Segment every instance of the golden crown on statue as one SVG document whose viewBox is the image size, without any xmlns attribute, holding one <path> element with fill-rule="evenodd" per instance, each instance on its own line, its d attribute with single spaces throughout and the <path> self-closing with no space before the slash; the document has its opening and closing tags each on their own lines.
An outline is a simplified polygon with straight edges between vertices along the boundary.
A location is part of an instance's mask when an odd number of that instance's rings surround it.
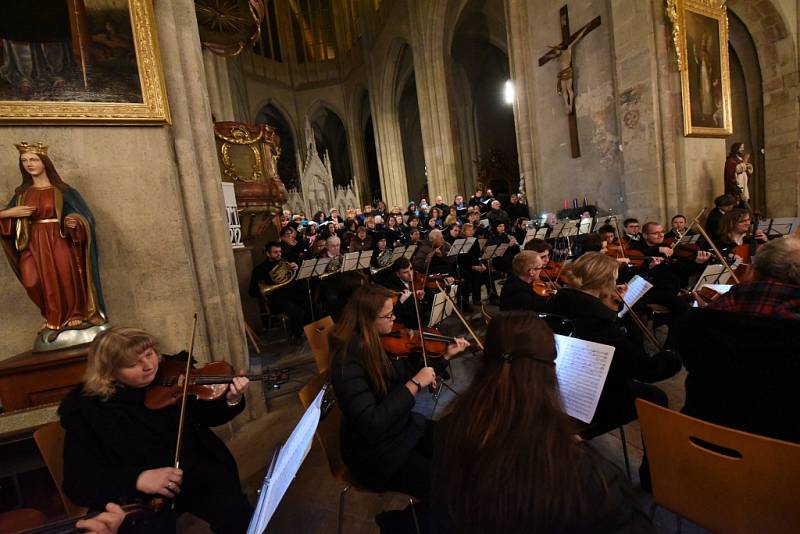
<svg viewBox="0 0 800 534">
<path fill-rule="evenodd" d="M 48 151 L 48 147 L 41 142 L 33 143 L 29 143 L 24 141 L 14 145 L 16 147 L 20 154 L 31 153 L 42 155 L 46 156 Z"/>
</svg>

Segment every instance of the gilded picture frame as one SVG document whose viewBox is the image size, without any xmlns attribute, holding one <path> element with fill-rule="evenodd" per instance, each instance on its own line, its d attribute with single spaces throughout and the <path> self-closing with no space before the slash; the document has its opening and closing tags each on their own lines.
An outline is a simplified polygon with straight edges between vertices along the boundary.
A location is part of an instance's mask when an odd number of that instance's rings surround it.
<svg viewBox="0 0 800 534">
<path fill-rule="evenodd" d="M 728 26 L 726 0 L 667 0 L 667 14 L 672 23 L 674 44 L 680 72 L 684 131 L 686 137 L 726 137 L 732 134 L 732 119 L 730 77 L 728 53 Z"/>
<path fill-rule="evenodd" d="M 152 0 L 37 0 L 37 2 L 17 2 L 5 4 L 0 10 L 0 124 L 169 124 L 171 120 L 156 32 Z"/>
</svg>

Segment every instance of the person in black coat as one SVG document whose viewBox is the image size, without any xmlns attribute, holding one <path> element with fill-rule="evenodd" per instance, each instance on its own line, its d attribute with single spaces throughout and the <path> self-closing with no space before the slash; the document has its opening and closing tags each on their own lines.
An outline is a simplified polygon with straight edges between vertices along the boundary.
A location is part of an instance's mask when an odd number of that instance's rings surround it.
<svg viewBox="0 0 800 534">
<path fill-rule="evenodd" d="M 393 309 L 396 321 L 409 328 L 414 329 L 418 328 L 415 303 L 412 294 L 412 279 L 414 272 L 410 261 L 404 257 L 400 257 L 393 263 L 392 267 L 381 273 L 376 282 L 382 286 L 393 291 L 397 294 L 397 299 Z M 414 288 L 418 299 L 422 299 L 425 294 L 424 288 Z M 423 303 L 417 302 L 421 313 L 423 312 Z"/>
<path fill-rule="evenodd" d="M 473 382 L 453 403 L 451 412 L 438 423 L 435 433 L 431 507 L 433 516 L 432 531 L 445 534 L 454 533 L 590 532 L 595 533 L 654 532 L 654 528 L 640 508 L 624 474 L 583 442 L 575 439 L 569 418 L 563 411 L 557 390 L 555 366 L 556 352 L 553 331 L 531 311 L 501 312 L 492 318 L 487 329 L 484 355 Z"/>
<path fill-rule="evenodd" d="M 515 310 L 521 310 L 547 312 L 547 299 L 535 293 L 532 286 L 534 282 L 539 280 L 539 273 L 542 268 L 542 261 L 539 255 L 532 251 L 522 251 L 513 258 L 512 265 L 512 273 L 507 279 L 501 291 L 499 306 L 502 311 Z"/>
<path fill-rule="evenodd" d="M 572 319 L 575 330 L 575 337 L 615 347 L 611 365 L 592 424 L 600 434 L 636 418 L 634 399 L 640 397 L 663 406 L 667 406 L 667 396 L 662 390 L 648 383 L 664 380 L 676 374 L 681 369 L 681 361 L 675 354 L 667 351 L 648 356 L 640 342 L 635 342 L 626 333 L 617 317 L 617 304 L 609 299 L 614 294 L 618 263 L 612 258 L 597 252 L 587 252 L 573 264 L 573 274 L 577 288 L 561 288 L 551 302 L 551 312 Z"/>
<path fill-rule="evenodd" d="M 724 215 L 732 210 L 737 204 L 737 199 L 731 195 L 726 194 L 715 198 L 714 202 L 716 206 L 708 213 L 704 227 L 707 233 L 716 243 L 721 236 L 721 222 Z"/>
<path fill-rule="evenodd" d="M 243 393 L 249 383 L 245 377 L 235 377 L 222 398 L 215 401 L 189 401 L 186 414 L 180 469 L 173 468 L 180 404 L 151 410 L 143 404 L 147 388 L 156 377 L 160 358 L 149 335 L 138 329 L 113 327 L 96 337 L 90 348 L 84 381 L 63 400 L 58 411 L 65 432 L 63 490 L 75 503 L 93 510 L 102 510 L 109 501 L 125 504 L 149 501 L 153 496 L 174 499 L 177 514 L 187 511 L 207 521 L 215 533 L 242 533 L 246 531 L 253 510 L 242 492 L 235 460 L 223 443 L 208 427 L 225 424 L 245 409 Z M 158 532 L 174 531 L 174 516 L 161 516 L 159 525 L 150 530 Z"/>
<path fill-rule="evenodd" d="M 431 367 L 417 368 L 409 358 L 389 359 L 381 343 L 380 335 L 391 334 L 394 322 L 392 292 L 379 286 L 357 289 L 348 302 L 342 315 L 328 335 L 332 358 L 330 373 L 335 395 L 342 412 L 341 443 L 342 458 L 357 482 L 372 491 L 399 491 L 424 500 L 429 496 L 432 422 L 427 422 L 422 415 L 412 411 L 416 396 L 423 388 L 435 383 L 435 370 Z M 445 359 L 464 350 L 469 344 L 462 338 L 457 338 L 445 354 Z"/>
</svg>

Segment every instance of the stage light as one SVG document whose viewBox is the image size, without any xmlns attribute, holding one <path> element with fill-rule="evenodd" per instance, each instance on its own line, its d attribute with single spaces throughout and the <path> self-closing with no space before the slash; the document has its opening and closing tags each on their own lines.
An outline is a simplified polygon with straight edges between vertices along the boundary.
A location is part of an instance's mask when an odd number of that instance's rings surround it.
<svg viewBox="0 0 800 534">
<path fill-rule="evenodd" d="M 511 80 L 507 80 L 504 85 L 504 100 L 506 104 L 513 104 L 515 99 L 515 90 L 514 85 Z"/>
</svg>

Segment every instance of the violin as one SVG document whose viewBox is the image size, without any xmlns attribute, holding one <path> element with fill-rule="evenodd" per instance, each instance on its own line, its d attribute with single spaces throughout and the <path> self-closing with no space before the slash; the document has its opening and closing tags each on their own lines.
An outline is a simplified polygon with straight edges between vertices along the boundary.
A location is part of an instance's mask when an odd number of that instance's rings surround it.
<svg viewBox="0 0 800 534">
<path fill-rule="evenodd" d="M 541 297 L 548 298 L 556 294 L 559 288 L 555 282 L 549 282 L 538 280 L 532 281 L 532 288 L 534 293 Z"/>
<path fill-rule="evenodd" d="M 18 532 L 24 532 L 24 534 L 76 534 L 85 533 L 84 529 L 77 528 L 75 525 L 77 521 L 93 518 L 102 512 L 94 511 L 78 517 L 73 517 L 39 525 L 33 528 L 24 527 Z M 153 515 L 161 512 L 163 508 L 155 505 L 136 504 L 120 505 L 125 514 L 125 518 L 123 522 L 124 527 L 134 529 L 137 527 L 148 527 L 148 521 Z M 11 532 L 17 532 L 13 523 L 11 526 Z"/>
<path fill-rule="evenodd" d="M 438 286 L 437 283 L 445 284 L 445 278 L 453 278 L 453 284 L 459 284 L 463 282 L 463 280 L 451 275 L 443 274 L 428 274 L 427 276 L 423 273 L 415 271 L 413 275 L 414 277 L 414 287 L 417 289 L 423 289 L 437 290 Z"/>
<path fill-rule="evenodd" d="M 276 388 L 288 381 L 289 377 L 287 371 L 272 371 L 262 374 L 235 374 L 231 365 L 223 361 L 217 361 L 192 370 L 189 376 L 189 386 L 186 394 L 201 400 L 211 401 L 219 399 L 226 393 L 228 386 L 236 376 L 243 376 L 252 381 L 266 381 Z M 177 360 L 165 360 L 160 363 L 156 376 L 145 392 L 145 406 L 150 409 L 157 410 L 176 404 L 183 396 L 185 377 L 185 363 Z"/>
<path fill-rule="evenodd" d="M 421 337 L 418 330 L 409 329 L 400 323 L 394 322 L 392 332 L 381 336 L 382 345 L 389 356 L 395 358 L 406 358 L 413 352 L 421 352 L 423 343 L 428 358 L 439 358 L 445 354 L 449 345 L 454 342 L 455 338 L 443 335 L 439 329 L 432 327 L 423 327 Z M 476 341 L 470 340 L 470 347 L 476 350 Z"/>
</svg>

